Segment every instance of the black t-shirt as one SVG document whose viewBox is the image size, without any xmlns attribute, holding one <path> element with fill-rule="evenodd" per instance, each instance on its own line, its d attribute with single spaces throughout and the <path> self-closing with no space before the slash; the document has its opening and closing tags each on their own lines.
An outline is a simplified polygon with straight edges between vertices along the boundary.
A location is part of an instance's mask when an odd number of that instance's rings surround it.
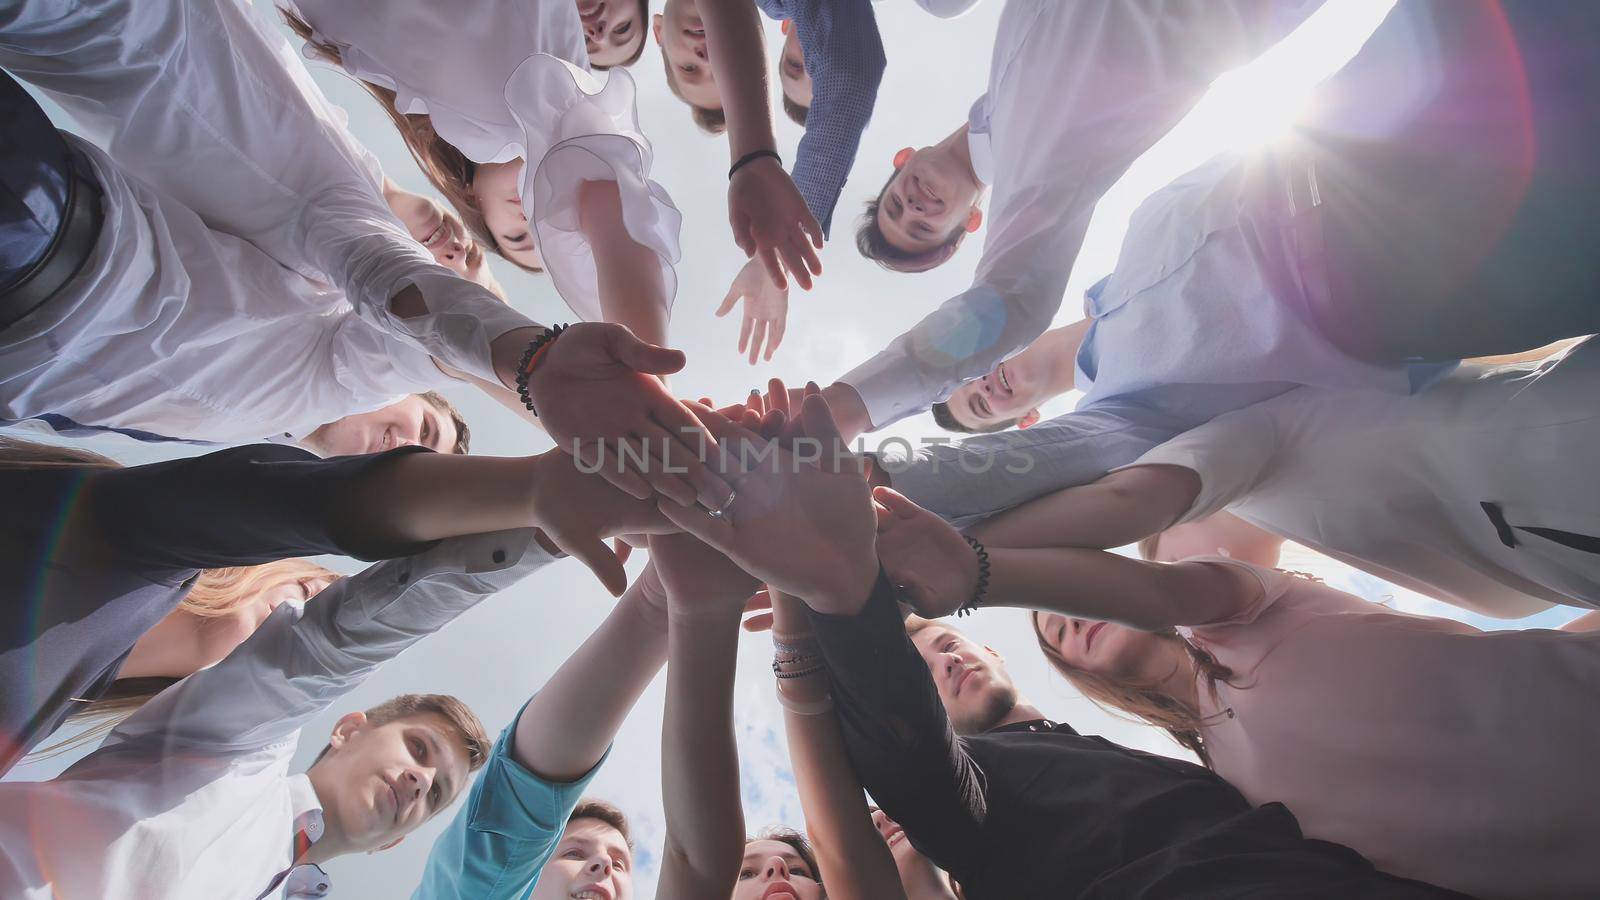
<svg viewBox="0 0 1600 900">
<path fill-rule="evenodd" d="M 0 774 L 55 728 L 77 707 L 104 694 L 138 638 L 179 604 L 202 568 L 258 564 L 288 557 L 333 553 L 373 560 L 411 554 L 417 547 L 356 546 L 343 532 L 345 488 L 359 475 L 395 454 L 426 451 L 412 446 L 384 454 L 323 460 L 291 446 L 264 444 L 229 449 L 194 458 L 123 469 L 63 468 L 0 470 L 0 496 L 6 499 L 0 522 L 0 588 Z"/>
</svg>

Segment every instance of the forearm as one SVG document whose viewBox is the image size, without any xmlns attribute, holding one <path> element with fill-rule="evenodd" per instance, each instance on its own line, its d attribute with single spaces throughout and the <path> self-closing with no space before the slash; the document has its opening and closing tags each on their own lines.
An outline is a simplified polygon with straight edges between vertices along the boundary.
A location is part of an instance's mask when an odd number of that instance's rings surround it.
<svg viewBox="0 0 1600 900">
<path fill-rule="evenodd" d="M 730 161 L 736 161 L 752 151 L 775 148 L 775 139 L 772 127 L 764 37 L 757 8 L 748 0 L 701 0 L 698 7 L 703 19 L 709 52 L 722 97 L 728 128 Z"/>
<path fill-rule="evenodd" d="M 1595 611 L 1580 616 L 1562 625 L 1558 630 L 1578 633 L 1585 632 L 1600 631 L 1600 611 Z"/>
<path fill-rule="evenodd" d="M 1170 527 L 1192 504 L 1199 491 L 1199 477 L 1191 470 L 1174 466 L 1141 466 L 1108 474 L 1094 483 L 1060 490 L 997 515 L 971 530 L 972 535 L 990 548 L 1075 547 L 1102 549 L 1128 545 Z"/>
<path fill-rule="evenodd" d="M 609 181 L 585 182 L 580 195 L 580 227 L 593 250 L 603 319 L 628 327 L 641 340 L 661 346 L 668 345 L 668 301 L 659 258 L 655 250 L 637 242 L 627 231 L 617 183 Z"/>
<path fill-rule="evenodd" d="M 732 713 L 733 690 L 740 607 L 726 603 L 715 608 L 706 607 L 686 615 L 675 614 L 668 631 L 668 675 L 662 739 L 662 784 L 667 836 L 658 895 L 667 899 L 712 896 L 728 891 L 736 881 L 744 840 L 744 823 L 739 791 L 739 769 Z"/>
<path fill-rule="evenodd" d="M 514 740 L 517 761 L 540 777 L 555 782 L 574 782 L 600 762 L 632 707 L 667 659 L 666 621 L 660 598 L 652 601 L 648 595 L 653 586 L 653 573 L 648 572 L 636 579 L 605 620 L 563 664 L 520 713 Z"/>
<path fill-rule="evenodd" d="M 1058 613 L 1068 617 L 1116 622 L 1146 631 L 1181 625 L 1195 625 L 1227 619 L 1253 598 L 1251 583 L 1241 580 L 1238 570 L 1200 563 L 1168 564 L 1138 560 L 1101 550 L 1067 548 L 1002 549 L 990 550 L 991 571 L 986 604 Z"/>
<path fill-rule="evenodd" d="M 533 499 L 546 464 L 543 457 L 494 458 L 435 453 L 411 453 L 365 471 L 335 505 L 337 519 L 335 532 L 361 544 L 415 543 L 471 534 L 533 526 Z"/>
<path fill-rule="evenodd" d="M 905 897 L 894 861 L 872 822 L 859 781 L 851 765 L 836 716 L 828 710 L 808 714 L 786 707 L 784 718 L 789 753 L 806 822 L 806 830 L 816 850 L 822 870 L 828 874 L 829 896 L 841 900 Z M 773 595 L 773 634 L 802 642 L 813 638 L 803 605 L 791 596 Z M 825 703 L 828 696 L 827 673 L 823 671 L 807 676 L 778 680 L 778 689 L 791 703 L 802 706 Z"/>
</svg>

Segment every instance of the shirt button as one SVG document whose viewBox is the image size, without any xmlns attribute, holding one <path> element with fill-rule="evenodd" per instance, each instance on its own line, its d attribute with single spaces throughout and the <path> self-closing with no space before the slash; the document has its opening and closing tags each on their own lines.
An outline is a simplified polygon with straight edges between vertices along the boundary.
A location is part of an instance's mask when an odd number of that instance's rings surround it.
<svg viewBox="0 0 1600 900">
<path fill-rule="evenodd" d="M 409 569 L 402 568 L 397 574 L 397 583 L 402 584 L 408 583 L 409 575 Z"/>
<path fill-rule="evenodd" d="M 499 564 L 505 562 L 507 554 L 503 549 L 498 549 L 493 552 L 492 557 L 494 563 Z"/>
</svg>

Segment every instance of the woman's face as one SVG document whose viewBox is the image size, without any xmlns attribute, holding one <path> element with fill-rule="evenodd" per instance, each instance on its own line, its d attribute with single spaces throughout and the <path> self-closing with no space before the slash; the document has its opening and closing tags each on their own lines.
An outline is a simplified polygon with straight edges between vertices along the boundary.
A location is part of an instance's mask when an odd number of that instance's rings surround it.
<svg viewBox="0 0 1600 900">
<path fill-rule="evenodd" d="M 197 670 L 220 662 L 236 647 L 251 636 L 278 606 L 285 603 L 302 606 L 333 581 L 325 576 L 314 576 L 269 587 L 244 600 L 221 616 L 198 616 L 181 608 L 168 615 L 183 616 L 188 620 L 195 633 Z"/>
<path fill-rule="evenodd" d="M 621 65 L 633 57 L 644 39 L 645 28 L 642 5 L 638 0 L 577 0 L 577 6 L 583 25 L 590 64 L 597 67 L 611 67 Z"/>
<path fill-rule="evenodd" d="M 1073 668 L 1114 680 L 1145 678 L 1153 662 L 1158 660 L 1162 646 L 1162 639 L 1155 634 L 1113 623 L 1068 617 L 1054 613 L 1046 613 L 1039 616 L 1039 627 L 1045 639 L 1056 651 L 1064 662 Z"/>
<path fill-rule="evenodd" d="M 816 880 L 817 875 L 794 848 L 782 841 L 762 839 L 747 843 L 738 878 L 730 900 L 821 900 L 823 893 L 821 884 Z"/>
<path fill-rule="evenodd" d="M 518 161 L 478 165 L 473 179 L 472 188 L 487 227 L 494 236 L 500 251 L 511 260 L 524 267 L 542 268 L 542 260 L 536 247 L 531 229 L 524 213 L 520 193 L 523 161 Z"/>
</svg>

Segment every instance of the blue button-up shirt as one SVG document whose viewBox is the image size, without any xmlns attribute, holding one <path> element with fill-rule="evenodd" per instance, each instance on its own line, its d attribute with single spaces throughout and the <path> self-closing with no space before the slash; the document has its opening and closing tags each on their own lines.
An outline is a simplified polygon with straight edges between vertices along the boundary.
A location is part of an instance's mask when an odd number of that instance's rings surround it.
<svg viewBox="0 0 1600 900">
<path fill-rule="evenodd" d="M 887 60 L 870 0 L 756 0 L 758 7 L 770 18 L 793 21 L 803 51 L 806 69 L 813 81 L 813 98 L 791 174 L 809 210 L 827 234 L 830 230 L 833 211 L 855 160 L 861 137 L 871 118 Z"/>
</svg>

